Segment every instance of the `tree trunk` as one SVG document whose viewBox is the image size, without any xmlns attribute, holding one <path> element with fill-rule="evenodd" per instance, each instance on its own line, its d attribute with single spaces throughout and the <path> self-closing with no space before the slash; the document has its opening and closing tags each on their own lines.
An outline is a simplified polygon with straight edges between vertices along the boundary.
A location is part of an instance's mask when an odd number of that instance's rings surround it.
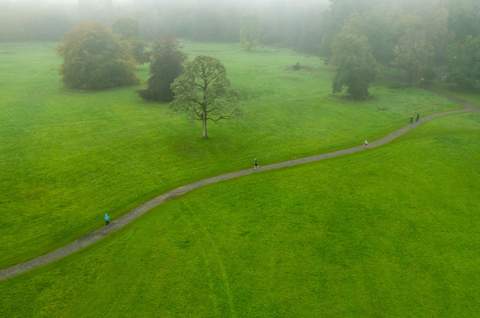
<svg viewBox="0 0 480 318">
<path fill-rule="evenodd" d="M 203 98 L 202 111 L 203 131 L 203 137 L 204 139 L 208 139 L 208 111 L 207 94 L 208 84 L 206 81 L 204 86 L 203 93 Z"/>
<path fill-rule="evenodd" d="M 204 139 L 208 139 L 208 122 L 206 114 L 204 112 L 202 120 L 203 126 L 203 137 Z"/>
</svg>

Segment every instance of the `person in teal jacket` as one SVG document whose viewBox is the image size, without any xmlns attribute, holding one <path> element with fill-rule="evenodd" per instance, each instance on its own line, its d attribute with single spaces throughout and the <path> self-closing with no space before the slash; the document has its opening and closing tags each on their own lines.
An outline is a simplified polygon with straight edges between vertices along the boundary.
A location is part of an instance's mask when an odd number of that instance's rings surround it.
<svg viewBox="0 0 480 318">
<path fill-rule="evenodd" d="M 109 224 L 111 220 L 111 219 L 108 213 L 105 213 L 104 218 L 105 224 L 106 226 L 109 225 Z"/>
</svg>

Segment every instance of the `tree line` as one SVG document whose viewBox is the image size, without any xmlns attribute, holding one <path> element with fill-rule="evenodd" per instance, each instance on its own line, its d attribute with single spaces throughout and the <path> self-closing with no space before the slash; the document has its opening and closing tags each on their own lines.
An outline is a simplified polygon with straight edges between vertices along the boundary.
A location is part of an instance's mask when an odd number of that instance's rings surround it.
<svg viewBox="0 0 480 318">
<path fill-rule="evenodd" d="M 438 80 L 463 89 L 480 90 L 480 2 L 476 0 L 425 0 L 421 1 L 375 0 L 332 0 L 329 9 L 323 15 L 322 41 L 320 54 L 329 62 L 337 66 L 337 72 L 333 86 L 335 91 L 342 91 L 345 86 L 350 96 L 360 99 L 368 97 L 368 84 L 372 83 L 376 76 L 380 76 L 384 79 L 393 79 L 408 86 L 426 86 Z"/>
<path fill-rule="evenodd" d="M 139 30 L 143 39 L 154 40 L 160 37 L 170 36 L 198 41 L 209 41 L 238 42 L 240 38 L 240 30 L 243 24 L 252 17 L 258 18 L 262 33 L 262 39 L 265 44 L 287 46 L 301 48 L 305 50 L 313 50 L 310 38 L 318 30 L 319 16 L 328 0 L 320 0 L 310 1 L 308 6 L 282 1 L 256 1 L 240 3 L 236 1 L 213 1 L 205 0 L 200 2 L 184 0 L 168 1 L 145 1 L 137 0 L 131 6 L 118 1 L 112 10 L 89 10 L 87 15 L 81 8 L 74 5 L 50 6 L 43 6 L 38 2 L 23 3 L 19 2 L 0 2 L 0 41 L 24 41 L 41 40 L 58 41 L 75 25 L 83 21 L 93 21 L 108 25 L 122 17 L 130 17 L 139 21 Z M 318 47 L 319 37 L 313 46 Z"/>
<path fill-rule="evenodd" d="M 260 1 L 247 4 L 234 1 L 204 1 L 200 4 L 186 0 L 159 2 L 136 1 L 134 6 L 117 6 L 109 15 L 101 11 L 92 13 L 87 17 L 110 26 L 118 16 L 128 16 L 138 21 L 138 37 L 146 42 L 168 36 L 199 41 L 214 41 L 241 42 L 244 48 L 252 50 L 259 45 L 272 45 L 288 47 L 304 52 L 321 56 L 328 62 L 338 66 L 338 72 L 333 85 L 334 92 L 345 91 L 354 98 L 365 98 L 368 94 L 368 85 L 377 78 L 395 79 L 405 85 L 420 86 L 440 80 L 465 89 L 479 90 L 480 86 L 480 64 L 478 54 L 480 47 L 480 2 L 476 0 L 325 0 L 297 1 Z M 72 25 L 85 17 L 65 8 L 55 10 L 12 4 L 0 4 L 0 40 L 59 40 Z M 131 43 L 139 55 L 143 54 L 142 43 Z"/>
</svg>

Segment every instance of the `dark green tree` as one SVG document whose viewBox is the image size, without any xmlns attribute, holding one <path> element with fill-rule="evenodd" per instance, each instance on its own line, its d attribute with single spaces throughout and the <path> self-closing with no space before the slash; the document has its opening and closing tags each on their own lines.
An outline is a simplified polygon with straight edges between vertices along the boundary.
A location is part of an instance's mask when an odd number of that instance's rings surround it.
<svg viewBox="0 0 480 318">
<path fill-rule="evenodd" d="M 172 39 L 166 39 L 155 44 L 152 53 L 152 59 L 150 67 L 150 77 L 148 81 L 148 89 L 140 91 L 140 94 L 144 99 L 168 102 L 173 100 L 173 93 L 171 87 L 171 85 L 178 76 L 180 76 L 183 70 L 183 63 L 185 59 L 185 55 L 180 50 L 178 42 Z"/>
<path fill-rule="evenodd" d="M 67 34 L 59 47 L 59 54 L 63 57 L 64 61 L 61 70 L 64 84 L 70 88 L 95 90 L 135 84 L 138 81 L 135 73 L 135 63 L 128 48 L 112 34 L 110 30 L 96 23 L 78 25 L 73 31 Z"/>
<path fill-rule="evenodd" d="M 361 100 L 369 97 L 369 86 L 375 80 L 376 72 L 376 62 L 373 56 L 366 37 L 345 26 L 342 32 L 338 34 L 334 42 L 333 49 L 333 63 L 338 68 L 333 83 L 333 93 L 341 93 L 346 88 L 348 95 L 354 99 Z"/>
<path fill-rule="evenodd" d="M 182 111 L 190 114 L 193 118 L 202 122 L 203 130 L 203 137 L 208 139 L 208 121 L 216 122 L 230 118 L 236 114 L 238 110 L 236 106 L 236 95 L 230 87 L 230 83 L 227 77 L 225 68 L 220 61 L 214 58 L 206 56 L 198 56 L 192 62 L 188 63 L 183 74 L 173 83 L 172 88 L 174 92 L 175 100 L 172 107 L 177 111 Z"/>
</svg>

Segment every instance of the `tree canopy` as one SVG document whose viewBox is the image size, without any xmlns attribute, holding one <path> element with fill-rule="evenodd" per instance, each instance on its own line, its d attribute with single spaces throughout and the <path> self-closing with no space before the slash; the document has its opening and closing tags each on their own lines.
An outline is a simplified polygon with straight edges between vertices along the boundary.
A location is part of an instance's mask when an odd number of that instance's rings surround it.
<svg viewBox="0 0 480 318">
<path fill-rule="evenodd" d="M 148 81 L 148 88 L 140 92 L 141 96 L 146 99 L 159 101 L 168 102 L 173 100 L 173 93 L 171 87 L 171 85 L 178 76 L 180 76 L 183 70 L 183 63 L 185 59 L 185 55 L 180 50 L 178 42 L 173 39 L 165 39 L 155 44 L 152 53 L 152 58 L 150 68 L 150 77 Z"/>
<path fill-rule="evenodd" d="M 338 93 L 343 91 L 346 86 L 349 97 L 356 99 L 366 99 L 369 95 L 369 86 L 375 78 L 376 72 L 376 63 L 369 46 L 368 39 L 364 36 L 353 31 L 349 27 L 345 27 L 343 31 L 337 35 L 333 47 L 333 62 L 337 68 L 337 72 L 334 79 L 333 86 L 333 92 Z"/>
<path fill-rule="evenodd" d="M 124 45 L 114 36 L 110 30 L 103 26 L 95 23 L 89 23 L 77 26 L 74 30 L 67 34 L 64 39 L 59 48 L 59 54 L 63 57 L 64 61 L 61 70 L 64 83 L 67 87 L 71 88 L 92 90 L 109 88 L 134 84 L 138 81 L 135 74 L 135 63 L 128 48 Z"/>
<path fill-rule="evenodd" d="M 208 121 L 217 122 L 221 120 L 228 119 L 235 115 L 238 110 L 236 106 L 236 95 L 231 88 L 226 73 L 226 69 L 220 61 L 212 57 L 204 56 L 198 56 L 191 62 L 187 63 L 184 73 L 180 77 L 176 79 L 172 86 L 175 98 L 173 108 L 178 111 L 182 111 L 190 114 L 193 118 L 202 122 L 203 128 L 203 137 L 208 139 Z"/>
</svg>

